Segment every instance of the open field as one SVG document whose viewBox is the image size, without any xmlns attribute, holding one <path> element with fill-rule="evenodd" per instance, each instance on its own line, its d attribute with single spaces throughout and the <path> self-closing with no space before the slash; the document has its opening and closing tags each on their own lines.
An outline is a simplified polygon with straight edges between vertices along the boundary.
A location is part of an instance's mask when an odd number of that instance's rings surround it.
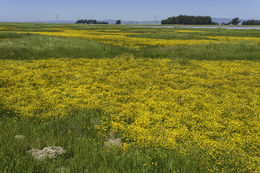
<svg viewBox="0 0 260 173">
<path fill-rule="evenodd" d="M 256 172 L 260 171 L 260 138 L 259 133 L 260 121 L 259 116 L 260 96 L 260 30 L 193 29 L 175 28 L 155 28 L 135 27 L 124 25 L 87 25 L 65 24 L 30 24 L 2 23 L 0 27 L 0 172 Z M 42 161 L 35 160 L 26 152 L 33 148 L 42 148 L 48 146 L 61 146 L 67 150 L 66 154 L 53 160 L 49 159 Z M 105 144 L 111 133 L 121 140 L 122 145 L 108 148 Z M 26 138 L 18 141 L 13 136 L 23 134 Z"/>
</svg>

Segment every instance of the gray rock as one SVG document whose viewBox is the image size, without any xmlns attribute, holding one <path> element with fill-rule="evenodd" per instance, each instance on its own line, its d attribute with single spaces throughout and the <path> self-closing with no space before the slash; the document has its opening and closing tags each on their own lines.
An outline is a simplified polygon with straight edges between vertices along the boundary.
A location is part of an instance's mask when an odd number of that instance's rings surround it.
<svg viewBox="0 0 260 173">
<path fill-rule="evenodd" d="M 49 146 L 51 147 L 46 147 L 41 150 L 37 149 L 33 149 L 27 152 L 29 153 L 33 156 L 32 157 L 38 160 L 43 160 L 47 158 L 49 158 L 53 159 L 60 155 L 64 154 L 67 151 L 65 150 L 61 147 L 57 146 Z"/>
<path fill-rule="evenodd" d="M 122 144 L 120 138 L 109 138 L 108 141 L 105 142 L 105 146 L 110 147 L 120 147 Z"/>
</svg>

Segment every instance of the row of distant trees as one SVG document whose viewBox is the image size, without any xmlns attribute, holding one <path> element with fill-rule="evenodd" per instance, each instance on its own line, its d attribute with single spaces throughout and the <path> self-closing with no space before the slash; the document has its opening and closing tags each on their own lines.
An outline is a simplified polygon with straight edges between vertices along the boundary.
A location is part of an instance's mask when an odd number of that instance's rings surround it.
<svg viewBox="0 0 260 173">
<path fill-rule="evenodd" d="M 74 23 L 79 24 L 110 24 L 107 22 L 99 22 L 96 20 L 89 20 L 85 19 L 82 19 L 78 20 Z M 116 23 L 117 24 L 121 24 L 121 20 L 117 20 Z"/>
<path fill-rule="evenodd" d="M 242 22 L 242 25 L 260 25 L 260 20 L 246 20 Z M 230 24 L 234 25 L 238 25 L 242 20 L 239 19 L 239 18 L 235 18 L 231 20 L 231 22 L 226 23 L 222 23 L 222 25 L 232 25 Z"/>
<path fill-rule="evenodd" d="M 108 22 L 99 22 L 96 20 L 91 20 L 83 19 L 79 19 L 81 20 L 77 20 L 76 23 L 77 24 L 108 24 Z"/>
<path fill-rule="evenodd" d="M 163 20 L 162 19 L 161 24 L 181 24 L 198 25 L 216 25 L 217 23 L 212 21 L 211 17 L 209 16 L 196 16 L 178 15 L 180 16 L 172 17 L 167 18 L 169 19 Z M 260 21 L 258 20 L 247 20 L 242 22 L 242 25 L 260 25 Z M 221 23 L 221 25 L 237 25 L 243 20 L 241 20 L 238 18 L 233 18 L 230 22 L 226 23 Z"/>
<path fill-rule="evenodd" d="M 245 20 L 247 21 L 243 21 L 242 24 L 243 25 L 260 25 L 260 20 Z"/>
<path fill-rule="evenodd" d="M 199 25 L 206 25 L 217 24 L 214 22 L 212 22 L 212 20 L 210 16 L 190 16 L 184 15 L 181 15 L 174 17 L 175 16 L 171 17 L 167 18 L 169 19 L 163 20 L 162 19 L 161 24 L 182 24 Z"/>
<path fill-rule="evenodd" d="M 226 23 L 221 23 L 221 25 L 237 25 L 242 21 L 238 18 L 233 18 L 230 22 Z"/>
<path fill-rule="evenodd" d="M 161 24 L 181 24 L 198 25 L 215 25 L 218 23 L 213 22 L 210 16 L 194 16 L 181 15 L 174 17 L 170 17 L 167 19 L 161 21 Z M 93 20 L 81 19 L 76 21 L 76 24 L 110 24 L 107 22 L 100 22 L 96 20 Z M 260 25 L 260 20 L 247 20 L 242 22 L 242 25 Z M 242 21 L 238 18 L 235 18 L 230 21 L 231 22 L 225 23 L 221 23 L 221 25 L 237 25 Z M 121 24 L 121 20 L 117 20 L 116 23 L 117 24 Z"/>
</svg>

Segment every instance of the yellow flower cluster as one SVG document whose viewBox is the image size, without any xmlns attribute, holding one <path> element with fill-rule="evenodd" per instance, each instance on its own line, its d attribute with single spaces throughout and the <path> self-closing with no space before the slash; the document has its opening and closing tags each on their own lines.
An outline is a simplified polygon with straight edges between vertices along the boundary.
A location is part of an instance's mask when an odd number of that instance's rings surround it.
<svg viewBox="0 0 260 173">
<path fill-rule="evenodd" d="M 211 40 L 207 38 L 199 40 L 186 40 L 176 39 L 172 40 L 160 39 L 145 38 L 137 37 L 133 37 L 133 36 L 138 34 L 139 33 L 119 32 L 117 31 L 119 30 L 75 30 L 63 28 L 64 29 L 57 30 L 57 32 L 32 32 L 20 31 L 16 33 L 28 33 L 44 35 L 57 36 L 69 37 L 82 38 L 91 40 L 107 44 L 129 48 L 138 48 L 150 46 L 160 46 L 167 47 L 179 45 L 203 45 L 212 44 L 225 43 L 225 41 L 213 39 Z M 54 28 L 52 29 L 56 29 L 58 28 Z M 51 29 L 53 28 L 48 28 Z"/>
<path fill-rule="evenodd" d="M 16 27 L 0 27 L 0 30 L 13 29 Z"/>
<path fill-rule="evenodd" d="M 171 149 L 178 149 L 184 154 L 191 156 L 195 155 L 206 158 L 217 166 L 237 165 L 244 172 L 259 171 L 259 148 L 260 144 L 259 133 L 260 122 L 259 117 L 259 106 L 260 84 L 259 77 L 260 62 L 246 61 L 177 61 L 166 59 L 135 59 L 128 55 L 112 59 L 56 59 L 23 61 L 19 60 L 0 60 L 0 92 L 1 104 L 25 116 L 63 116 L 74 109 L 101 109 L 111 116 L 109 121 L 102 124 L 100 130 L 111 128 L 112 133 L 120 133 L 125 142 L 124 147 L 136 145 L 163 147 Z"/>
<path fill-rule="evenodd" d="M 208 36 L 208 38 L 213 39 L 214 39 L 227 42 L 231 42 L 235 43 L 241 41 L 248 41 L 255 42 L 259 44 L 260 42 L 260 37 L 240 37 L 224 36 Z"/>
<path fill-rule="evenodd" d="M 123 47 L 136 49 L 144 47 L 153 46 L 170 47 L 180 45 L 201 45 L 216 44 L 239 43 L 242 41 L 247 41 L 259 44 L 260 42 L 260 37 L 241 37 L 219 36 L 203 36 L 200 40 L 194 39 L 187 40 L 177 39 L 158 39 L 138 37 L 133 37 L 141 33 L 125 32 L 118 29 L 106 29 L 100 30 L 102 29 L 84 30 L 75 30 L 67 28 L 46 28 L 46 30 L 55 30 L 53 31 L 46 32 L 16 31 L 12 31 L 18 33 L 27 33 L 44 35 L 55 36 L 70 37 L 81 38 L 90 40 L 102 43 Z M 202 32 L 204 31 L 192 30 L 173 30 L 176 32 L 185 33 Z"/>
</svg>

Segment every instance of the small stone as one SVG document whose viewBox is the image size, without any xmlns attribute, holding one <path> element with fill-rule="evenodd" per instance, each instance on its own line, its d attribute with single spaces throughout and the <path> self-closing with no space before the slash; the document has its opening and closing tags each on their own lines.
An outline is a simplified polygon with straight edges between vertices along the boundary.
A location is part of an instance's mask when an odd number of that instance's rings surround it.
<svg viewBox="0 0 260 173">
<path fill-rule="evenodd" d="M 25 137 L 26 136 L 20 135 L 16 135 L 15 138 L 17 140 L 23 140 Z"/>
<path fill-rule="evenodd" d="M 53 159 L 60 155 L 64 154 L 67 151 L 65 150 L 61 147 L 53 146 L 49 147 L 46 147 L 41 150 L 37 149 L 33 149 L 27 152 L 30 153 L 35 159 L 39 160 L 43 160 L 47 158 Z"/>
<path fill-rule="evenodd" d="M 112 147 L 120 147 L 122 144 L 120 138 L 110 138 L 106 143 L 105 141 L 105 146 Z"/>
<path fill-rule="evenodd" d="M 33 156 L 32 157 L 38 160 L 42 160 L 46 158 L 48 156 L 41 151 L 43 150 L 36 149 L 32 149 L 29 151 L 27 152 L 29 153 Z"/>
</svg>

